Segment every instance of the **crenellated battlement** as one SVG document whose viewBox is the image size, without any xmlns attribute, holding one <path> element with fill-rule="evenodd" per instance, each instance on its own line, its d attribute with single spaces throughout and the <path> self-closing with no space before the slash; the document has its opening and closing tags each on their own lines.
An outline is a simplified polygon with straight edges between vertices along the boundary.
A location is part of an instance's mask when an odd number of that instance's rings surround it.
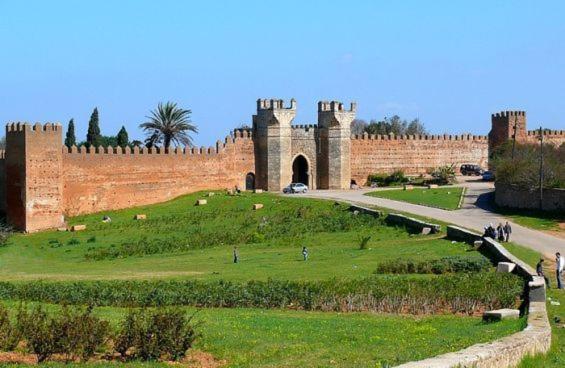
<svg viewBox="0 0 565 368">
<path fill-rule="evenodd" d="M 290 101 L 290 106 L 285 108 L 283 99 L 257 99 L 257 111 L 266 110 L 296 110 L 296 101 L 293 97 Z"/>
<path fill-rule="evenodd" d="M 290 127 L 294 130 L 305 130 L 307 131 L 312 129 L 316 129 L 318 128 L 317 124 L 301 124 L 297 125 L 293 125 Z"/>
<path fill-rule="evenodd" d="M 32 132 L 62 132 L 62 126 L 58 123 L 49 123 L 43 124 L 39 123 L 31 124 L 24 122 L 11 122 L 6 125 L 6 134 L 18 132 L 25 132 L 23 131 Z"/>
<path fill-rule="evenodd" d="M 452 141 L 480 141 L 484 142 L 488 141 L 488 136 L 466 135 L 396 135 L 392 134 L 386 135 L 377 135 L 365 133 L 361 135 L 352 135 L 350 139 L 359 140 L 385 140 L 389 141 L 392 140 L 408 140 L 431 141 L 435 140 Z"/>
<path fill-rule="evenodd" d="M 342 102 L 336 101 L 319 101 L 318 104 L 318 111 L 321 112 L 325 111 L 334 112 L 356 112 L 356 103 L 351 101 L 350 105 L 350 109 L 348 110 L 344 109 L 344 105 Z"/>
<path fill-rule="evenodd" d="M 492 114 L 491 117 L 494 118 L 506 118 L 516 116 L 526 116 L 526 112 L 524 111 L 519 111 L 515 110 L 513 111 L 504 111 Z"/>
<path fill-rule="evenodd" d="M 563 130 L 542 130 L 544 136 L 565 136 L 565 131 Z M 539 136 L 539 130 L 529 130 L 531 131 L 527 131 L 527 135 L 530 136 Z"/>
</svg>

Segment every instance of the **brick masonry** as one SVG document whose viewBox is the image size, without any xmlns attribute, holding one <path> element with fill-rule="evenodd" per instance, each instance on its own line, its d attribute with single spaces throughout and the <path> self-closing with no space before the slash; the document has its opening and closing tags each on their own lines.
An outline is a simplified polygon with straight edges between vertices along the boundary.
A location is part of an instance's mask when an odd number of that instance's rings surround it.
<svg viewBox="0 0 565 368">
<path fill-rule="evenodd" d="M 444 165 L 471 163 L 487 167 L 489 154 L 494 148 L 512 137 L 516 124 L 518 141 L 536 142 L 540 133 L 526 131 L 526 114 L 521 111 L 492 114 L 492 127 L 489 137 L 464 135 L 420 136 L 350 136 L 350 123 L 355 118 L 356 104 L 352 102 L 348 109 L 339 101 L 322 101 L 318 103 L 318 125 L 293 125 L 297 104 L 293 99 L 287 107 L 282 99 L 259 99 L 252 130 L 237 130 L 222 142 L 218 141 L 215 147 L 184 149 L 174 148 L 166 152 L 160 149 L 86 148 L 62 147 L 62 127 L 56 124 L 8 124 L 6 128 L 6 152 L 0 152 L 0 210 L 6 213 L 8 221 L 19 230 L 34 231 L 63 226 L 65 216 L 98 212 L 160 202 L 198 190 L 246 187 L 246 178 L 250 173 L 252 187 L 265 190 L 278 191 L 298 177 L 313 189 L 347 189 L 353 179 L 363 186 L 369 174 L 390 172 L 400 169 L 409 174 L 425 173 L 429 169 Z M 557 144 L 565 143 L 565 133 L 561 131 L 548 131 L 543 133 L 546 142 Z M 302 161 L 301 175 L 296 175 L 294 163 Z"/>
</svg>

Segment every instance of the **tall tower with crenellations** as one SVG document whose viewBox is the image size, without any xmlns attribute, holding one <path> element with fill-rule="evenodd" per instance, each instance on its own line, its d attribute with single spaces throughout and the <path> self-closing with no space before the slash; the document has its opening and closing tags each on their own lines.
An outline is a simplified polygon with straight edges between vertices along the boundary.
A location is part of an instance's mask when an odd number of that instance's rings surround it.
<svg viewBox="0 0 565 368">
<path fill-rule="evenodd" d="M 491 130 L 489 133 L 489 155 L 491 155 L 497 147 L 509 140 L 512 140 L 515 134 L 516 140 L 521 141 L 525 140 L 527 136 L 526 123 L 526 111 L 503 111 L 491 115 Z"/>
<path fill-rule="evenodd" d="M 321 152 L 318 167 L 319 185 L 321 189 L 347 189 L 350 187 L 351 175 L 350 160 L 351 152 L 351 137 L 350 128 L 351 122 L 355 119 L 356 109 L 356 103 L 351 103 L 349 110 L 344 108 L 343 103 L 336 101 L 320 101 L 318 104 L 318 115 L 319 143 Z"/>
<path fill-rule="evenodd" d="M 257 102 L 257 113 L 253 117 L 253 134 L 255 146 L 256 187 L 271 191 L 279 191 L 291 182 L 292 178 L 291 147 L 291 125 L 296 113 L 296 101 L 291 99 L 289 107 L 285 107 L 283 99 L 259 99 Z"/>
<path fill-rule="evenodd" d="M 29 232 L 58 227 L 63 225 L 62 201 L 63 197 L 62 170 L 63 161 L 62 152 L 62 127 L 58 124 L 38 124 L 11 123 L 6 126 L 6 144 L 5 163 L 6 177 L 10 179 L 6 183 L 6 214 L 8 222 L 16 228 Z"/>
</svg>

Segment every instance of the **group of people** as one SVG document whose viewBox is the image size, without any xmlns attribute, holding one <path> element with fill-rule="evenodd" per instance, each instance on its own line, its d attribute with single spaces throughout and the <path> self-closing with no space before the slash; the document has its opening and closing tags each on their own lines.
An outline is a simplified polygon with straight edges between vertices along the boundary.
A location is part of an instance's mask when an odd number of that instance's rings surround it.
<svg viewBox="0 0 565 368">
<path fill-rule="evenodd" d="M 555 255 L 555 261 L 556 265 L 555 267 L 556 271 L 557 289 L 563 289 L 563 284 L 562 275 L 564 270 L 565 264 L 565 259 L 561 255 L 559 251 Z M 537 262 L 536 268 L 536 272 L 538 276 L 544 277 L 546 285 L 549 289 L 550 283 L 548 278 L 544 275 L 543 266 L 544 260 L 542 257 L 538 263 Z"/>
<path fill-rule="evenodd" d="M 508 242 L 510 241 L 510 237 L 512 233 L 512 228 L 508 221 L 504 225 L 501 223 L 495 228 L 491 222 L 488 226 L 484 226 L 484 237 L 489 237 L 495 240 L 501 241 Z"/>
</svg>

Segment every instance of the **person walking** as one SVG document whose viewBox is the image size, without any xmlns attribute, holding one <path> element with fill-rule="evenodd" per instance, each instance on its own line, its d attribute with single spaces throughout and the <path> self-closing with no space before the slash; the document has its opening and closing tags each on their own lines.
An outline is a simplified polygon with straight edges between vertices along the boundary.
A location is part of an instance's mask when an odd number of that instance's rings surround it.
<svg viewBox="0 0 565 368">
<path fill-rule="evenodd" d="M 506 223 L 504 227 L 504 232 L 506 237 L 505 240 L 507 242 L 511 241 L 510 240 L 510 236 L 512 232 L 512 230 L 511 226 L 507 220 Z"/>
<path fill-rule="evenodd" d="M 235 246 L 233 250 L 233 263 L 238 263 L 239 261 L 239 254 L 237 246 Z"/>
<path fill-rule="evenodd" d="M 307 249 L 304 245 L 302 249 L 303 260 L 305 261 L 309 260 L 308 259 L 309 254 Z"/>
<path fill-rule="evenodd" d="M 499 238 L 495 239 L 501 242 L 505 240 L 505 233 L 504 228 L 502 224 L 503 223 L 499 223 L 498 227 L 497 228 L 498 237 Z"/>
<path fill-rule="evenodd" d="M 563 289 L 562 272 L 563 274 L 564 264 L 564 259 L 558 251 L 556 254 L 556 268 L 557 288 L 559 289 Z"/>
<path fill-rule="evenodd" d="M 549 280 L 545 275 L 543 269 L 543 264 L 544 260 L 545 259 L 541 258 L 540 259 L 536 266 L 536 271 L 537 275 L 544 278 L 547 288 L 550 288 L 550 284 Z"/>
</svg>

